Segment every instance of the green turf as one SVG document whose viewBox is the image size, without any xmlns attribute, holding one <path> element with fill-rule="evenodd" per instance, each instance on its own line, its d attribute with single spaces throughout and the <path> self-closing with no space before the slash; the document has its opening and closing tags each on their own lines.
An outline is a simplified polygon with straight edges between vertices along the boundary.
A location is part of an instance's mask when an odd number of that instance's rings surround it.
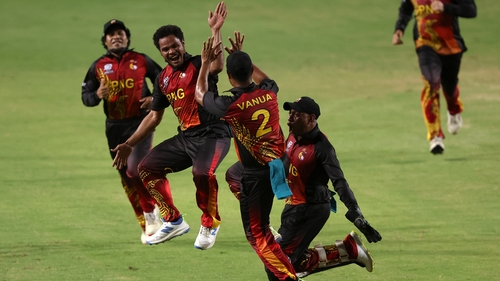
<svg viewBox="0 0 500 281">
<path fill-rule="evenodd" d="M 496 0 L 478 0 L 478 19 L 461 19 L 462 32 L 470 49 L 463 57 L 460 85 L 464 104 L 464 129 L 456 136 L 447 134 L 445 155 L 434 156 L 429 153 L 419 99 L 421 80 L 410 34 L 405 34 L 403 46 L 391 46 L 391 39 L 399 1 L 262 1 L 231 1 L 227 1 L 229 13 L 223 32 L 224 39 L 240 29 L 246 36 L 244 48 L 261 68 L 277 81 L 280 87 L 280 102 L 292 100 L 302 95 L 313 96 L 321 104 L 320 126 L 335 146 L 345 174 L 367 219 L 384 235 L 382 242 L 368 245 L 375 260 L 374 273 L 353 265 L 324 272 L 305 278 L 312 280 L 500 280 L 497 264 L 500 248 L 499 168 L 500 164 L 500 83 L 500 50 L 498 46 L 500 3 Z M 239 216 L 238 205 L 223 180 L 225 171 L 236 159 L 233 150 L 219 168 L 220 208 L 223 224 L 215 246 L 207 251 L 194 250 L 193 245 L 199 225 L 200 212 L 194 203 L 194 188 L 189 170 L 170 176 L 175 201 L 193 230 L 189 233 L 159 246 L 145 246 L 139 243 L 140 231 L 107 152 L 102 107 L 86 108 L 81 104 L 80 85 L 90 64 L 103 53 L 100 38 L 104 22 L 114 17 L 123 20 L 132 31 L 132 46 L 164 65 L 150 38 L 156 29 L 163 24 L 176 24 L 183 28 L 188 52 L 198 54 L 202 43 L 210 34 L 205 18 L 217 2 L 203 1 L 23 1 L 4 0 L 0 4 L 0 103 L 2 107 L 0 114 L 0 280 L 266 280 L 261 262 L 245 240 Z M 346 208 L 342 204 L 315 241 L 327 244 L 346 235 L 354 227 L 343 216 Z M 155 144 L 175 133 L 176 119 L 168 109 L 156 133 Z M 278 226 L 282 201 L 277 201 L 272 215 L 272 224 Z M 227 90 L 230 86 L 222 74 L 219 88 Z M 287 113 L 282 111 L 283 125 Z"/>
</svg>

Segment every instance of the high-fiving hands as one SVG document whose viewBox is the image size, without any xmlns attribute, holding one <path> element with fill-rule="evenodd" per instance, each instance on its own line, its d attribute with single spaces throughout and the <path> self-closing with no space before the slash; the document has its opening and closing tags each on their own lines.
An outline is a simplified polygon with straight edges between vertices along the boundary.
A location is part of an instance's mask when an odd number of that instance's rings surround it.
<svg viewBox="0 0 500 281">
<path fill-rule="evenodd" d="M 226 46 L 224 47 L 226 51 L 230 54 L 236 51 L 242 51 L 243 47 L 244 38 L 244 34 L 242 34 L 238 31 L 235 31 L 234 34 L 234 40 L 231 38 L 230 37 L 228 38 L 231 44 L 231 48 L 229 48 Z"/>
<path fill-rule="evenodd" d="M 203 45 L 201 53 L 201 57 L 202 63 L 209 63 L 213 61 L 220 55 L 222 51 L 220 47 L 220 45 L 223 43 L 219 41 L 215 46 L 213 46 L 214 38 L 215 37 L 210 37 L 207 39 L 208 40 L 203 42 Z"/>
<path fill-rule="evenodd" d="M 220 30 L 224 22 L 227 15 L 227 10 L 226 5 L 223 1 L 218 3 L 216 7 L 215 12 L 209 11 L 208 21 L 209 27 L 215 30 Z"/>
</svg>

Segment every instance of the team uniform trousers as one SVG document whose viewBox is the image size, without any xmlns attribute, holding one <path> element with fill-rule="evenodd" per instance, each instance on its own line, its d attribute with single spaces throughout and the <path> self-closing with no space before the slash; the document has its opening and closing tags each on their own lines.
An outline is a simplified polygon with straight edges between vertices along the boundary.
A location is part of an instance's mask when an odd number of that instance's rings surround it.
<svg viewBox="0 0 500 281">
<path fill-rule="evenodd" d="M 279 231 L 282 237 L 280 245 L 285 254 L 290 258 L 292 264 L 297 272 L 308 271 L 313 271 L 319 262 L 319 255 L 312 255 L 308 250 L 309 246 L 326 223 L 330 215 L 330 203 L 326 202 L 325 203 L 311 204 L 306 203 L 297 205 L 285 205 L 281 215 L 281 225 Z"/>
<path fill-rule="evenodd" d="M 183 131 L 155 146 L 139 165 L 139 172 L 145 186 L 156 200 L 162 215 L 165 221 L 175 221 L 182 215 L 174 204 L 168 179 L 166 177 L 167 173 L 177 172 L 192 167 L 193 180 L 196 187 L 196 201 L 198 206 L 203 213 L 201 219 L 201 224 L 206 227 L 217 227 L 220 223 L 217 200 L 218 196 L 218 184 L 214 173 L 221 162 L 228 152 L 230 147 L 230 140 L 225 124 L 220 122 L 216 124 L 202 125 L 193 130 Z"/>
<path fill-rule="evenodd" d="M 269 226 L 270 222 L 269 219 L 272 208 L 274 196 L 271 185 L 270 178 L 270 171 L 268 165 L 261 168 L 246 168 L 243 172 L 240 195 L 240 210 L 244 231 L 247 239 L 250 244 L 264 264 L 269 280 L 293 280 L 289 278 L 295 274 L 289 271 L 282 261 L 287 259 L 271 232 Z"/>
<path fill-rule="evenodd" d="M 269 79 L 265 79 L 258 85 L 252 83 L 244 87 L 236 87 L 228 91 L 234 95 L 230 96 L 219 96 L 211 91 L 206 92 L 203 99 L 204 108 L 208 111 L 220 118 L 224 118 L 230 126 L 235 140 L 236 150 L 239 159 L 244 168 L 239 170 L 243 175 L 226 173 L 226 179 L 235 176 L 233 184 L 237 185 L 238 177 L 242 181 L 239 195 L 241 216 L 244 229 L 247 240 L 264 264 L 269 280 L 296 280 L 296 275 L 292 265 L 275 240 L 269 226 L 269 218 L 272 207 L 274 195 L 271 183 L 269 162 L 281 157 L 285 151 L 285 142 L 279 122 L 279 107 L 277 101 L 278 88 L 276 83 Z M 234 194 L 238 199 L 238 193 Z"/>
<path fill-rule="evenodd" d="M 434 136 L 444 137 L 440 122 L 440 98 L 439 93 L 441 85 L 442 87 L 444 96 L 446 100 L 448 113 L 454 115 L 463 111 L 463 105 L 459 98 L 458 75 L 461 63 L 462 53 L 447 55 L 441 55 L 436 52 L 429 46 L 422 46 L 417 49 L 418 60 L 424 85 L 421 95 L 421 101 L 423 114 L 428 133 L 427 137 L 430 141 Z"/>
<path fill-rule="evenodd" d="M 119 172 L 125 192 L 134 210 L 140 226 L 145 230 L 145 225 L 144 212 L 153 212 L 155 207 L 155 201 L 151 196 L 143 184 L 139 176 L 137 169 L 139 163 L 146 154 L 151 150 L 153 137 L 153 133 L 151 133 L 134 148 L 127 161 L 127 166 L 119 170 Z M 120 120 L 106 119 L 106 134 L 109 150 L 115 148 L 118 144 L 123 143 L 133 134 L 143 119 L 138 117 L 136 118 L 122 119 Z M 112 159 L 116 156 L 115 152 L 109 151 Z"/>
</svg>

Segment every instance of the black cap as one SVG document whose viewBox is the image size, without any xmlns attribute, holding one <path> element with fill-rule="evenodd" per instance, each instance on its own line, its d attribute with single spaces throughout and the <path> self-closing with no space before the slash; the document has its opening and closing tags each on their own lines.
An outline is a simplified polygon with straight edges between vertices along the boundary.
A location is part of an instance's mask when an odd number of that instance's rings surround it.
<svg viewBox="0 0 500 281">
<path fill-rule="evenodd" d="M 248 79 L 252 74 L 253 70 L 252 63 L 251 59 L 248 54 L 242 51 L 235 51 L 228 56 L 226 61 L 226 65 L 227 71 L 234 79 L 241 81 Z"/>
<path fill-rule="evenodd" d="M 320 107 L 312 98 L 305 96 L 302 97 L 293 102 L 286 102 L 283 104 L 283 108 L 288 111 L 292 109 L 299 112 L 304 112 L 310 114 L 314 114 L 318 119 L 320 115 Z"/>
<path fill-rule="evenodd" d="M 125 25 L 122 21 L 114 19 L 112 19 L 104 24 L 103 32 L 105 36 L 107 32 L 111 27 L 119 27 L 126 31 L 127 31 L 127 29 Z"/>
</svg>

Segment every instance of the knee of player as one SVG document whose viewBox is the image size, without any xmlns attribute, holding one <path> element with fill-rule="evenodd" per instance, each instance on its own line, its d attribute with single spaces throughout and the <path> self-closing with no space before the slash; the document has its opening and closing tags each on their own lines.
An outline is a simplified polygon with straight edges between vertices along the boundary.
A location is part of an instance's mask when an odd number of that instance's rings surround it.
<svg viewBox="0 0 500 281">
<path fill-rule="evenodd" d="M 193 170 L 193 179 L 195 182 L 204 181 L 209 181 L 211 178 L 215 178 L 213 173 L 212 172 L 202 171 L 194 169 Z"/>
<path fill-rule="evenodd" d="M 127 171 L 126 171 L 128 176 L 131 178 L 139 178 L 139 167 L 137 166 L 133 167 L 135 166 L 127 166 Z"/>
</svg>

